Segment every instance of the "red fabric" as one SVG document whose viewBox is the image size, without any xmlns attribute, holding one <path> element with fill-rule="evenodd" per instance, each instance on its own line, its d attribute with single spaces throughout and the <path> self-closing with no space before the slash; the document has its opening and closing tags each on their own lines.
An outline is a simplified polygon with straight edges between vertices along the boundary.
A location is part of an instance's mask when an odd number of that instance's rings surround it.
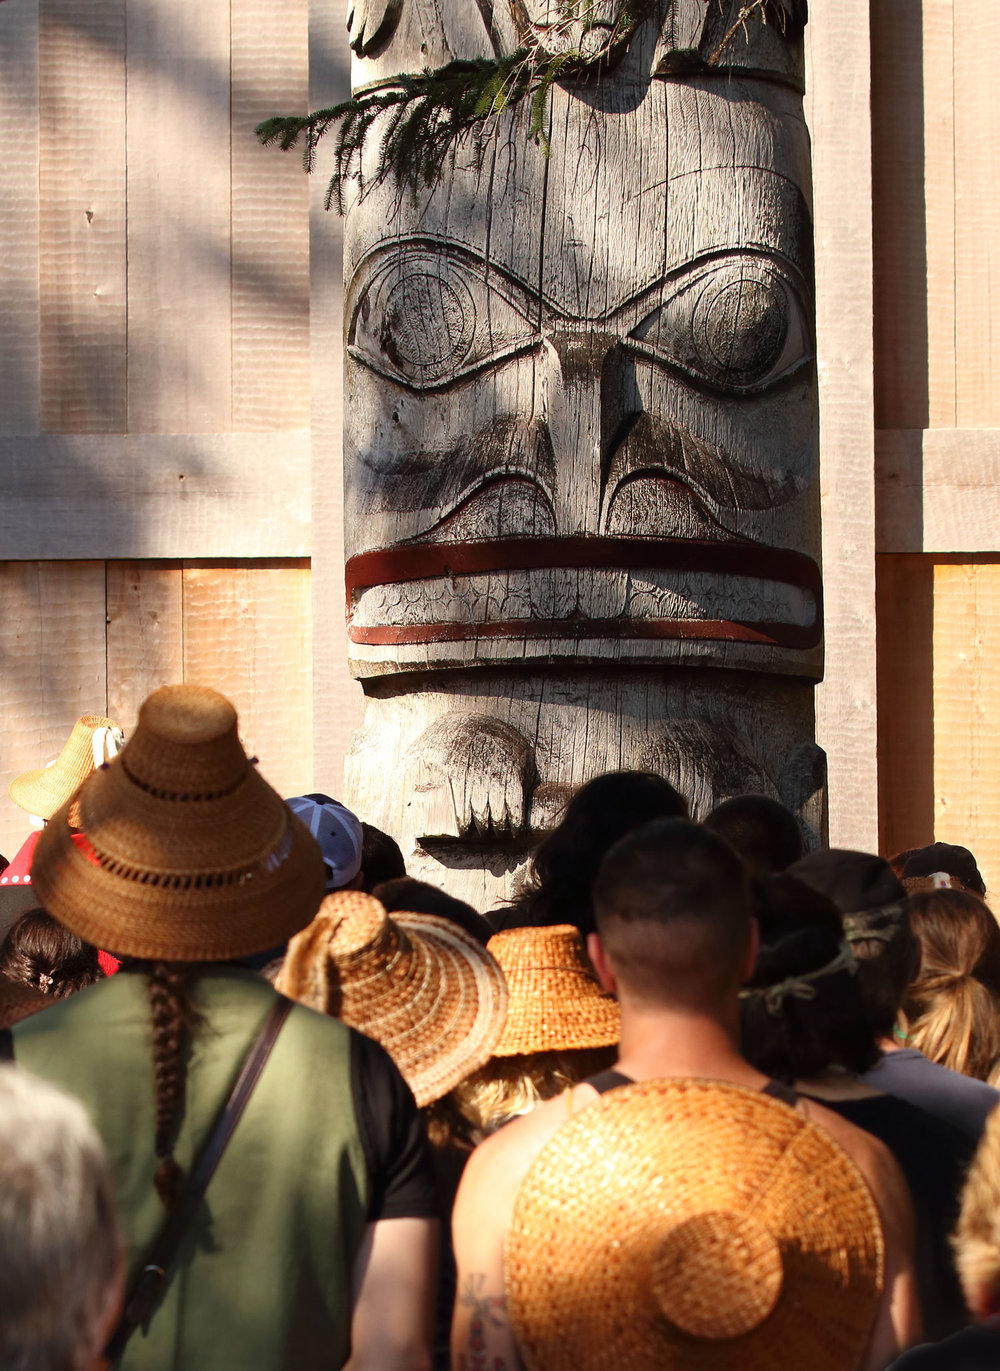
<svg viewBox="0 0 1000 1371">
<path fill-rule="evenodd" d="M 30 885 L 30 869 L 33 856 L 41 831 L 37 830 L 31 833 L 7 868 L 0 875 L 0 885 Z M 101 967 L 107 976 L 113 975 L 120 969 L 121 961 L 108 953 L 98 950 L 98 956 Z M 73 832 L 71 836 L 74 844 L 82 850 L 89 860 L 94 861 L 93 850 L 82 832 Z"/>
</svg>

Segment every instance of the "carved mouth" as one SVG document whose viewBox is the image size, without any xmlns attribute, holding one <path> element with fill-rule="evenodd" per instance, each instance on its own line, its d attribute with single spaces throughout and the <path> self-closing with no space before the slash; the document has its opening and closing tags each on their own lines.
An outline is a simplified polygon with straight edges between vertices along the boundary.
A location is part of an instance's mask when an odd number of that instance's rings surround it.
<svg viewBox="0 0 1000 1371">
<path fill-rule="evenodd" d="M 358 555 L 346 563 L 348 638 L 358 645 L 399 645 L 498 638 L 521 639 L 567 639 L 650 638 L 729 641 L 801 650 L 817 647 L 822 636 L 822 596 L 819 566 L 804 554 L 747 543 L 716 543 L 686 538 L 511 538 L 484 542 L 412 544 Z"/>
</svg>

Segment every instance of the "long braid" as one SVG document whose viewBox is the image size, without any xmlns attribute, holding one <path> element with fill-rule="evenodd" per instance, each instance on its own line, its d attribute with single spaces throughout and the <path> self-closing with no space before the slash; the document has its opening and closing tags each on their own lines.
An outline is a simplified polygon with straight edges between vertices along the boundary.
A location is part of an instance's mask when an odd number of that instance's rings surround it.
<svg viewBox="0 0 1000 1371">
<path fill-rule="evenodd" d="M 186 964 L 155 962 L 149 965 L 147 974 L 152 1014 L 153 1036 L 153 1056 L 156 1100 L 155 1155 L 161 1159 L 153 1180 L 161 1201 L 168 1210 L 177 1199 L 184 1176 L 181 1168 L 173 1157 L 173 1148 L 184 1112 L 186 1060 L 191 1030 L 197 1016 L 189 995 L 189 980 L 192 968 Z"/>
</svg>

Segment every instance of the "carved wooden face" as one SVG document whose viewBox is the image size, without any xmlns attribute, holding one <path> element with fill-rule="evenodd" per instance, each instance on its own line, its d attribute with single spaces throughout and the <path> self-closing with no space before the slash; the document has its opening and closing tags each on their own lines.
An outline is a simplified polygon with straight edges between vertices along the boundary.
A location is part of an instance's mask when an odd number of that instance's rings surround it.
<svg viewBox="0 0 1000 1371">
<path fill-rule="evenodd" d="M 521 42 L 544 58 L 570 53 L 582 53 L 586 62 L 606 65 L 609 60 L 620 57 L 644 15 L 652 6 L 649 0 L 509 0 Z"/>
<path fill-rule="evenodd" d="M 816 410 L 808 146 L 799 96 L 772 83 L 705 76 L 652 82 L 637 96 L 625 80 L 553 91 L 550 158 L 525 135 L 526 110 L 504 115 L 480 166 L 469 148 L 432 193 L 415 201 L 375 192 L 349 218 L 345 446 L 352 653 L 361 672 L 510 659 L 690 661 L 813 674 L 820 635 Z"/>
</svg>

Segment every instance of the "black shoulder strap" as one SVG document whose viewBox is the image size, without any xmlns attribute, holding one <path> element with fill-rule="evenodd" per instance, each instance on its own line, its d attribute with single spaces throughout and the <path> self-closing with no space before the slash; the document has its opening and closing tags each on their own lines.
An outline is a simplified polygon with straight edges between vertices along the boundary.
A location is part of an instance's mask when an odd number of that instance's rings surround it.
<svg viewBox="0 0 1000 1371">
<path fill-rule="evenodd" d="M 0 1062 L 14 1062 L 14 1044 L 12 1030 L 9 1028 L 0 1029 Z"/>
<path fill-rule="evenodd" d="M 791 1086 L 771 1077 L 761 1089 L 762 1093 L 794 1107 L 799 1099 L 799 1093 Z"/>
<path fill-rule="evenodd" d="M 124 1311 L 108 1344 L 105 1357 L 113 1364 L 119 1360 L 131 1335 L 151 1314 L 160 1296 L 181 1241 L 190 1227 L 212 1177 L 254 1089 L 292 1005 L 285 996 L 278 996 L 244 1063 L 239 1075 L 199 1154 L 183 1193 L 170 1211 L 160 1232 L 147 1251 L 143 1264 L 127 1295 Z"/>
<path fill-rule="evenodd" d="M 615 1088 L 635 1083 L 632 1079 L 626 1075 L 611 1068 L 595 1074 L 587 1078 L 585 1082 L 594 1088 L 599 1094 L 603 1094 Z"/>
</svg>

